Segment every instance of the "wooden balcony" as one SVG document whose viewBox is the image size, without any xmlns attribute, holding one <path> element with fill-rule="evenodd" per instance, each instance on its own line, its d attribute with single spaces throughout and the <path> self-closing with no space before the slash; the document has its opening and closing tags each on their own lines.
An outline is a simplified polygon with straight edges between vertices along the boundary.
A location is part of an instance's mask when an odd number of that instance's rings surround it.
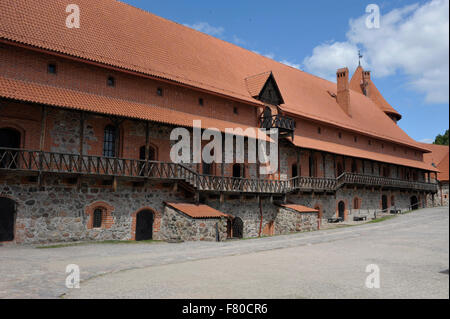
<svg viewBox="0 0 450 319">
<path fill-rule="evenodd" d="M 361 185 L 377 187 L 389 188 L 396 189 L 413 190 L 429 192 L 437 192 L 437 184 L 433 183 L 413 181 L 408 181 L 399 179 L 376 176 L 365 175 L 352 173 L 343 173 L 337 180 L 336 188 L 339 188 L 345 185 Z"/>
<path fill-rule="evenodd" d="M 220 176 L 203 175 L 181 164 L 166 162 L 148 161 L 142 160 L 83 155 L 15 149 L 0 148 L 0 171 L 11 171 L 78 175 L 83 176 L 108 176 L 138 179 L 152 179 L 183 182 L 196 191 L 209 192 L 241 193 L 256 194 L 285 194 L 296 191 L 334 192 L 345 185 L 362 185 L 370 187 L 380 187 L 431 192 L 437 192 L 437 184 L 433 183 L 404 181 L 397 179 L 348 173 L 344 173 L 336 179 L 330 178 L 297 177 L 286 180 L 278 180 L 239 178 Z"/>
<path fill-rule="evenodd" d="M 260 127 L 265 129 L 278 128 L 280 133 L 280 135 L 286 134 L 290 134 L 291 135 L 294 133 L 295 129 L 295 120 L 286 116 L 280 115 L 266 116 L 262 115 L 260 119 Z"/>
</svg>

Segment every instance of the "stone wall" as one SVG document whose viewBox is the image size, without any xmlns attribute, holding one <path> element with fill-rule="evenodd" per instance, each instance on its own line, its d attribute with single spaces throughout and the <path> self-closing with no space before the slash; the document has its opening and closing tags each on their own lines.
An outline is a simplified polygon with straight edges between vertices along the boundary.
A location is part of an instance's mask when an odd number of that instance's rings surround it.
<svg viewBox="0 0 450 319">
<path fill-rule="evenodd" d="M 173 193 L 171 187 L 164 187 L 163 185 L 149 182 L 145 187 L 134 187 L 124 182 L 119 182 L 117 191 L 113 191 L 112 187 L 99 185 L 95 179 L 83 180 L 83 185 L 79 191 L 74 185 L 65 185 L 61 179 L 47 179 L 42 187 L 37 187 L 35 183 L 18 185 L 12 182 L 18 177 L 5 180 L 0 180 L 0 196 L 10 198 L 16 202 L 16 217 L 15 242 L 28 244 L 88 240 L 133 240 L 137 213 L 142 210 L 151 210 L 154 214 L 153 239 L 162 239 L 160 229 L 161 217 L 164 210 L 164 201 L 186 201 L 184 194 L 179 192 Z M 113 208 L 108 211 L 111 221 L 104 220 L 101 228 L 92 228 L 92 215 L 89 208 L 94 206 L 105 210 L 109 206 Z"/>
<path fill-rule="evenodd" d="M 274 225 L 275 233 L 276 235 L 294 233 L 294 232 L 313 231 L 318 229 L 318 214 L 314 212 L 308 213 L 301 213 L 291 209 L 287 208 L 280 207 L 277 214 Z"/>
<path fill-rule="evenodd" d="M 227 239 L 227 222 L 225 218 L 203 219 L 194 219 L 176 210 L 166 206 L 161 223 L 161 234 L 162 239 L 167 240 L 198 241 L 216 241 L 217 235 L 220 242 Z"/>
</svg>

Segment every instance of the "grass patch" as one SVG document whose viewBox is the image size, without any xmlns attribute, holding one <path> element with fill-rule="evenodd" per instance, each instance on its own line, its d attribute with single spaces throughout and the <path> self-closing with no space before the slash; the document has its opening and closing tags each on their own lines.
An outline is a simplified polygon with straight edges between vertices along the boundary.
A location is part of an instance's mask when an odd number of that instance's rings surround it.
<svg viewBox="0 0 450 319">
<path fill-rule="evenodd" d="M 140 244 L 145 244 L 162 243 L 162 241 L 156 240 L 133 241 L 131 240 L 124 241 L 116 240 L 106 240 L 104 241 L 83 242 L 69 243 L 65 243 L 50 245 L 37 246 L 36 249 L 44 249 L 61 248 L 77 246 L 93 245 L 110 244 L 129 244 L 133 245 Z"/>
<path fill-rule="evenodd" d="M 372 220 L 367 222 L 367 224 L 374 223 L 382 222 L 388 220 L 392 219 L 398 216 L 394 215 L 388 215 L 390 216 L 386 216 Z"/>
</svg>

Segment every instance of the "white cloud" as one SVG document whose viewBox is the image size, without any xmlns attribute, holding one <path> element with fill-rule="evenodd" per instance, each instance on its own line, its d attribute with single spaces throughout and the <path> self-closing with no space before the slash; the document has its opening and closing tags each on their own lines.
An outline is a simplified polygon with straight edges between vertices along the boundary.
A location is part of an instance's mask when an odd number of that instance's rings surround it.
<svg viewBox="0 0 450 319">
<path fill-rule="evenodd" d="M 403 73 L 407 79 L 406 86 L 425 95 L 425 101 L 431 103 L 444 103 L 449 101 L 449 0 L 434 0 L 421 5 L 412 5 L 393 10 L 381 16 L 380 29 L 368 29 L 365 24 L 366 15 L 350 21 L 347 36 L 347 41 L 322 44 L 314 48 L 312 55 L 304 59 L 303 63 L 306 70 L 310 72 L 330 79 L 335 77 L 336 68 L 348 66 L 352 72 L 357 63 L 357 47 L 361 48 L 364 55 L 364 67 L 372 69 L 374 77 L 383 77 Z"/>
<path fill-rule="evenodd" d="M 183 24 L 186 26 L 201 32 L 214 36 L 218 36 L 222 35 L 225 31 L 226 30 L 222 27 L 215 27 L 206 22 L 199 22 L 191 25 L 187 24 Z"/>
<path fill-rule="evenodd" d="M 430 138 L 426 138 L 418 141 L 422 143 L 432 144 L 434 141 L 435 140 Z"/>
<path fill-rule="evenodd" d="M 305 58 L 303 64 L 306 70 L 328 80 L 332 81 L 336 81 L 336 70 L 346 66 L 352 71 L 357 67 L 357 56 L 358 48 L 356 44 L 345 42 L 335 42 L 333 43 L 320 45 L 314 48 L 312 56 Z"/>
</svg>

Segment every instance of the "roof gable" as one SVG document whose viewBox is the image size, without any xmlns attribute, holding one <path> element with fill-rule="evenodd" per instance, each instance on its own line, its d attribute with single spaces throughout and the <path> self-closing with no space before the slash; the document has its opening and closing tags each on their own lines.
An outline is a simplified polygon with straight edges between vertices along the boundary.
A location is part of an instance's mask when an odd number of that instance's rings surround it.
<svg viewBox="0 0 450 319">
<path fill-rule="evenodd" d="M 274 105 L 279 105 L 284 103 L 282 96 L 274 77 L 272 72 L 265 72 L 245 79 L 248 91 L 252 97 L 266 103 Z"/>
</svg>

